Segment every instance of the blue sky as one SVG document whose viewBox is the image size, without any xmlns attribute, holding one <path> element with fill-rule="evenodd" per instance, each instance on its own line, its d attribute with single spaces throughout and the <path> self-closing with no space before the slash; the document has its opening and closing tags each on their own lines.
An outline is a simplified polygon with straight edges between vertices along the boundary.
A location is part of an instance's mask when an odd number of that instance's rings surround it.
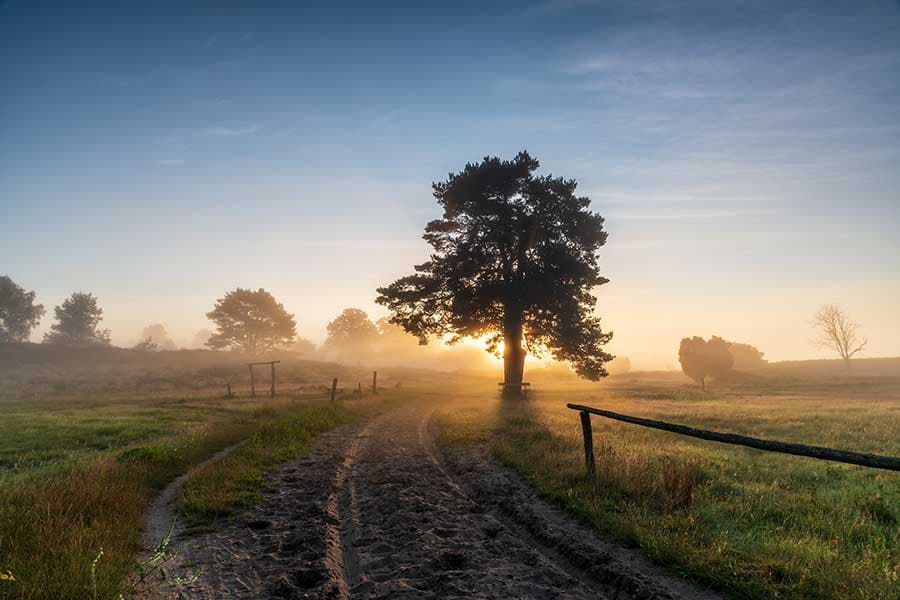
<svg viewBox="0 0 900 600">
<path fill-rule="evenodd" d="M 427 253 L 420 230 L 437 213 L 429 183 L 487 154 L 509 157 L 524 147 L 541 160 L 544 171 L 575 178 L 608 222 L 611 238 L 602 258 L 611 283 L 600 290 L 598 309 L 616 333 L 613 349 L 648 367 L 671 364 L 681 336 L 718 334 L 756 344 L 774 359 L 821 356 L 808 321 L 821 303 L 840 302 L 866 328 L 872 355 L 900 355 L 900 8 L 896 1 L 817 2 L 705 1 L 596 2 L 588 0 L 494 3 L 66 3 L 0 1 L 0 268 L 52 306 L 76 289 L 98 294 L 116 343 L 133 343 L 143 325 L 162 321 L 181 342 L 202 326 L 214 299 L 233 286 L 267 287 L 296 314 L 301 334 L 321 341 L 325 324 L 347 305 L 377 312 L 373 289 L 405 273 Z"/>
</svg>

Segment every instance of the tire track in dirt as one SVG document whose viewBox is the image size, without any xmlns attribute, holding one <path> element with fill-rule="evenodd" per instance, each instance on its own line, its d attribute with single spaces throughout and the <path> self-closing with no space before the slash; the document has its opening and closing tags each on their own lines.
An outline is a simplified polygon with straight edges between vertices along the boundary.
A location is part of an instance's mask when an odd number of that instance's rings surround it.
<svg viewBox="0 0 900 600">
<path fill-rule="evenodd" d="M 433 441 L 437 428 L 431 412 L 423 421 L 422 429 L 428 433 L 427 445 L 435 461 L 444 465 L 443 473 L 474 501 L 479 503 L 517 536 L 527 541 L 551 563 L 604 597 L 619 599 L 644 598 L 721 600 L 720 595 L 673 576 L 641 555 L 637 550 L 623 547 L 599 538 L 595 532 L 576 523 L 568 516 L 538 498 L 533 490 L 520 478 L 494 461 L 486 448 L 458 449 L 447 457 L 437 450 Z"/>
<path fill-rule="evenodd" d="M 359 452 L 359 448 L 372 426 L 371 421 L 355 436 L 346 451 L 340 465 L 335 473 L 331 491 L 324 507 L 329 518 L 326 535 L 327 561 L 329 568 L 329 574 L 335 583 L 340 598 L 349 598 L 349 590 L 359 582 L 359 568 L 358 559 L 353 547 L 358 537 L 358 509 L 356 503 L 356 491 L 352 481 L 354 464 Z"/>
<path fill-rule="evenodd" d="M 200 565 L 206 569 L 197 581 L 182 589 L 166 588 L 153 598 L 238 598 L 374 600 L 392 598 L 455 599 L 574 599 L 715 598 L 665 574 L 630 551 L 601 540 L 537 499 L 524 482 L 497 465 L 483 449 L 448 450 L 434 446 L 434 405 L 417 401 L 355 424 L 322 435 L 314 451 L 290 462 L 271 473 L 263 501 L 243 515 L 183 544 L 184 556 L 170 573 L 179 576 Z"/>
</svg>

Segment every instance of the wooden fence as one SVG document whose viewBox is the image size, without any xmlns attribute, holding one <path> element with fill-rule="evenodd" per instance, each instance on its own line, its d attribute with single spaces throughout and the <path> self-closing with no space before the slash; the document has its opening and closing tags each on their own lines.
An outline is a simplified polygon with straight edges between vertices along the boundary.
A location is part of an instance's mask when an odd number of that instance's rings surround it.
<svg viewBox="0 0 900 600">
<path fill-rule="evenodd" d="M 247 363 L 250 377 L 250 397 L 256 398 L 256 391 L 254 373 L 253 367 L 266 365 L 270 366 L 270 397 L 274 398 L 276 394 L 276 376 L 275 365 L 280 363 L 280 361 L 268 361 L 264 362 L 259 362 Z M 334 402 L 338 394 L 343 394 L 344 388 L 338 388 L 338 378 L 334 377 L 331 383 L 330 390 L 326 385 L 325 394 Z M 378 394 L 377 375 L 377 371 L 373 371 L 371 388 L 373 394 Z M 236 395 L 232 389 L 231 382 L 226 382 L 226 398 L 234 398 Z M 361 398 L 363 394 L 361 382 L 359 382 L 357 392 Z"/>
<path fill-rule="evenodd" d="M 895 457 L 853 452 L 824 447 L 760 439 L 736 434 L 717 432 L 626 415 L 583 405 L 568 403 L 567 408 L 579 411 L 584 439 L 585 464 L 589 474 L 593 475 L 596 469 L 593 448 L 593 438 L 590 415 L 596 415 L 610 419 L 696 438 L 768 451 L 852 464 L 872 468 L 900 471 L 900 457 Z"/>
</svg>

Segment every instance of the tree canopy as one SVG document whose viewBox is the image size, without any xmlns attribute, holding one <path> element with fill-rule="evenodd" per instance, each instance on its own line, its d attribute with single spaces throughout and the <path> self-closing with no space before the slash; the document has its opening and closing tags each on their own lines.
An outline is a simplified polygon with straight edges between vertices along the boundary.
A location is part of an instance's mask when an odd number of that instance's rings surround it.
<svg viewBox="0 0 900 600">
<path fill-rule="evenodd" d="M 51 331 L 45 334 L 44 343 L 71 346 L 110 346 L 110 333 L 108 329 L 102 330 L 98 327 L 103 318 L 103 311 L 99 306 L 97 298 L 91 293 L 75 292 L 60 305 L 54 308 L 54 314 L 56 321 L 51 327 Z"/>
<path fill-rule="evenodd" d="M 427 224 L 423 238 L 433 247 L 429 261 L 414 267 L 416 272 L 378 289 L 378 302 L 391 310 L 391 321 L 426 342 L 430 338 L 450 335 L 451 344 L 465 337 L 486 337 L 488 350 L 497 353 L 503 343 L 506 382 L 514 385 L 522 382 L 522 371 L 526 350 L 539 355 L 548 350 L 556 359 L 570 362 L 579 375 L 594 380 L 607 375 L 605 364 L 613 358 L 603 348 L 613 335 L 602 330 L 599 317 L 594 314 L 596 299 L 592 291 L 609 280 L 600 274 L 597 253 L 607 240 L 603 217 L 589 210 L 590 199 L 576 194 L 576 181 L 559 177 L 534 175 L 540 163 L 524 151 L 508 162 L 491 156 L 433 184 L 433 194 L 443 211 L 443 217 Z"/>
<path fill-rule="evenodd" d="M 43 305 L 35 303 L 35 291 L 26 292 L 24 288 L 18 285 L 9 276 L 0 276 L 0 343 L 28 341 L 32 330 L 37 326 L 45 313 L 45 309 Z"/>
<path fill-rule="evenodd" d="M 328 336 L 324 344 L 327 349 L 346 349 L 353 348 L 367 350 L 378 337 L 378 331 L 375 325 L 364 311 L 356 308 L 347 308 L 337 317 L 327 325 Z"/>
<path fill-rule="evenodd" d="M 749 344 L 741 343 L 730 343 L 729 347 L 729 351 L 733 358 L 734 363 L 733 368 L 737 370 L 750 370 L 764 367 L 768 362 L 764 357 L 764 353 L 757 348 Z"/>
<path fill-rule="evenodd" d="M 214 308 L 206 316 L 216 325 L 217 331 L 205 341 L 207 346 L 214 349 L 232 349 L 255 355 L 290 345 L 296 334 L 296 324 L 294 318 L 270 293 L 263 289 L 255 290 L 237 288 L 216 301 Z"/>
<path fill-rule="evenodd" d="M 705 378 L 710 376 L 720 378 L 724 376 L 732 367 L 734 360 L 729 350 L 730 343 L 718 336 L 712 336 L 708 342 L 701 337 L 682 338 L 679 349 L 679 358 L 683 371 L 686 375 L 700 384 L 705 391 Z"/>
</svg>

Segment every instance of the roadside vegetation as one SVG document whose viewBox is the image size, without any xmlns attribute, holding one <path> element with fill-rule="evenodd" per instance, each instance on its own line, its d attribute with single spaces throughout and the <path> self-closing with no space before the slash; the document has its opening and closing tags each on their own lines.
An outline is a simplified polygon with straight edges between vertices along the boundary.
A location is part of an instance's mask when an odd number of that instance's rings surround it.
<svg viewBox="0 0 900 600">
<path fill-rule="evenodd" d="M 203 466 L 188 481 L 178 503 L 179 512 L 185 517 L 188 525 L 194 528 L 211 525 L 216 519 L 233 515 L 237 511 L 251 507 L 261 498 L 261 491 L 266 485 L 265 473 L 275 466 L 309 450 L 318 434 L 354 420 L 360 413 L 360 409 L 347 408 L 344 404 L 322 404 L 312 406 L 263 426 L 253 433 L 244 445 L 220 461 Z"/>
<path fill-rule="evenodd" d="M 348 390 L 334 406 L 309 389 L 291 390 L 271 398 L 224 398 L 208 390 L 167 391 L 160 393 L 128 394 L 122 391 L 107 394 L 45 393 L 0 401 L 0 566 L 0 599 L 117 598 L 124 580 L 134 571 L 145 510 L 166 484 L 220 450 L 246 439 L 246 444 L 220 462 L 206 465 L 193 476 L 178 503 L 186 524 L 209 525 L 216 518 L 227 517 L 257 500 L 267 469 L 309 449 L 319 433 L 351 420 L 401 392 L 386 390 L 376 398 L 367 394 L 362 401 Z"/>
<path fill-rule="evenodd" d="M 496 457 L 528 480 L 540 494 L 602 532 L 639 547 L 650 558 L 681 574 L 738 598 L 846 598 L 889 599 L 900 597 L 900 474 L 726 446 L 593 417 L 598 476 L 593 481 L 585 475 L 581 431 L 577 413 L 565 408 L 565 402 L 577 402 L 625 413 L 728 432 L 900 456 L 900 380 L 875 378 L 849 390 L 845 382 L 766 382 L 749 387 L 717 385 L 716 391 L 705 395 L 672 377 L 654 381 L 637 376 L 611 379 L 600 388 L 577 384 L 543 384 L 528 402 L 468 402 L 445 410 L 442 421 L 442 444 L 488 444 Z"/>
</svg>

